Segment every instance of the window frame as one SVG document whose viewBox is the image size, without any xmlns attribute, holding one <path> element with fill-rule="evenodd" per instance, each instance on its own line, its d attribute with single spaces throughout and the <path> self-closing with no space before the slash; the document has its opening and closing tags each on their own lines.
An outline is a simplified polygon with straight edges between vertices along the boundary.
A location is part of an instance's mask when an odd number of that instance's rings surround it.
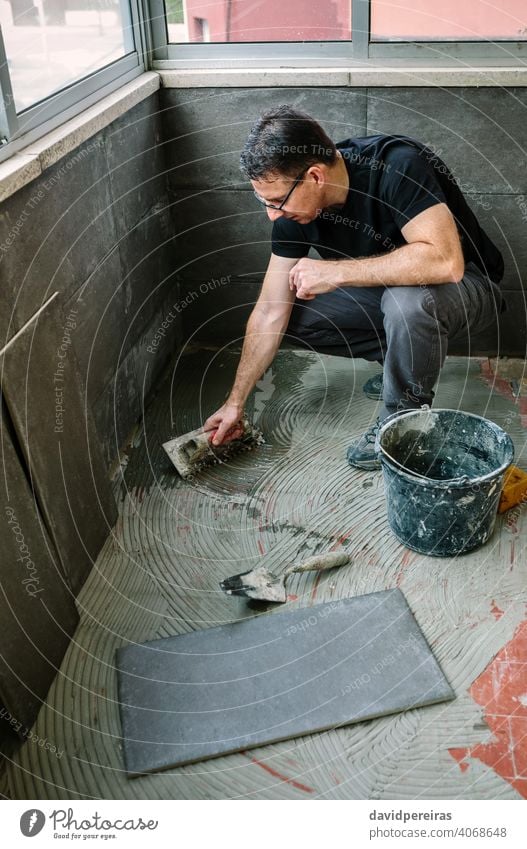
<svg viewBox="0 0 527 849">
<path fill-rule="evenodd" d="M 358 64 L 365 68 L 395 63 L 409 65 L 425 64 L 430 67 L 458 67 L 475 60 L 480 67 L 505 66 L 516 66 L 527 61 L 527 41 L 501 40 L 389 41 L 370 41 L 370 0 L 349 0 L 352 8 L 352 37 L 351 41 L 305 42 L 186 43 L 169 43 L 164 0 L 148 0 L 151 19 L 156 22 L 154 34 L 153 70 L 165 70 L 178 68 L 221 67 L 226 63 L 231 67 L 246 65 L 282 66 L 285 60 L 290 67 L 304 67 L 318 63 L 337 66 Z"/>
<path fill-rule="evenodd" d="M 0 163 L 47 133 L 79 114 L 90 106 L 149 69 L 153 43 L 151 37 L 148 4 L 145 0 L 127 0 L 127 5 L 121 2 L 121 8 L 128 8 L 128 20 L 124 21 L 124 36 L 126 55 L 108 64 L 25 109 L 17 113 L 11 84 L 2 32 L 0 26 L 0 85 L 2 97 L 0 104 Z"/>
</svg>

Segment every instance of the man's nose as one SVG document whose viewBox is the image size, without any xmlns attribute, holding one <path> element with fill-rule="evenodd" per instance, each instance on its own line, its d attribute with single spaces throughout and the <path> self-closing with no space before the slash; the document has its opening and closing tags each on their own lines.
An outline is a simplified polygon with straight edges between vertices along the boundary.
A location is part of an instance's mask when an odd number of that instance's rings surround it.
<svg viewBox="0 0 527 849">
<path fill-rule="evenodd" d="M 284 213 L 280 210 L 267 207 L 266 208 L 266 209 L 269 219 L 273 222 L 277 219 L 281 217 Z"/>
</svg>

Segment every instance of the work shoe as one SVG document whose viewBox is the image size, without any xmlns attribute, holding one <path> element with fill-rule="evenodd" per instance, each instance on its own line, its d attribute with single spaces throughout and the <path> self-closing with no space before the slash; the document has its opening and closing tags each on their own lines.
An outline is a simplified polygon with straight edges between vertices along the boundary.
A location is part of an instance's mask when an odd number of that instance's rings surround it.
<svg viewBox="0 0 527 849">
<path fill-rule="evenodd" d="M 375 448 L 376 439 L 381 423 L 378 418 L 373 426 L 366 431 L 361 437 L 353 442 L 349 447 L 346 454 L 349 465 L 364 470 L 376 470 L 381 468 L 380 460 Z"/>
<path fill-rule="evenodd" d="M 383 382 L 383 372 L 380 372 L 365 382 L 363 386 L 363 393 L 369 398 L 375 400 L 382 400 Z"/>
</svg>

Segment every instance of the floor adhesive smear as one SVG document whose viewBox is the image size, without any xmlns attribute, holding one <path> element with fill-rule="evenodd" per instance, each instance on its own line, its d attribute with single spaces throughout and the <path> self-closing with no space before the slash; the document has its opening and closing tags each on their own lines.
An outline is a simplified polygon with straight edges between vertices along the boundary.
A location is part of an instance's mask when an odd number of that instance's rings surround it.
<svg viewBox="0 0 527 849">
<path fill-rule="evenodd" d="M 126 768 L 129 777 L 169 768 L 408 709 L 453 699 L 454 695 L 399 589 L 395 589 L 279 613 L 265 614 L 226 625 L 123 648 L 116 652 Z"/>
</svg>

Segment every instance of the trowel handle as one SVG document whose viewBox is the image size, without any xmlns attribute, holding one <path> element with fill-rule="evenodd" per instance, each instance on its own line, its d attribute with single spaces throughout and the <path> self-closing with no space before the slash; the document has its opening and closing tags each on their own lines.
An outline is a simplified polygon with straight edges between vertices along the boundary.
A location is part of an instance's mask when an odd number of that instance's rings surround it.
<svg viewBox="0 0 527 849">
<path fill-rule="evenodd" d="M 309 558 L 300 564 L 289 567 L 284 574 L 284 577 L 296 572 L 315 571 L 325 571 L 337 567 L 346 565 L 350 562 L 350 558 L 348 554 L 341 552 L 331 552 L 329 553 L 316 555 Z"/>
</svg>

